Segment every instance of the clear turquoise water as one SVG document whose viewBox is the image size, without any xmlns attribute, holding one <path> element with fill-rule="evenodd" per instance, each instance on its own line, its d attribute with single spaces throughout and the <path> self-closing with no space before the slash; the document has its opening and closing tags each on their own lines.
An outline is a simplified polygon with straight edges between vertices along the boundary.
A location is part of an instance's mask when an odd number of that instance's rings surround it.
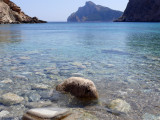
<svg viewBox="0 0 160 120">
<path fill-rule="evenodd" d="M 124 99 L 133 105 L 132 111 L 130 114 L 131 117 L 137 119 L 141 119 L 144 113 L 156 114 L 160 114 L 160 63 L 160 23 L 48 23 L 46 24 L 36 24 L 0 25 L 0 79 L 1 81 L 7 78 L 13 79 L 13 83 L 5 84 L 0 83 L 1 94 L 12 92 L 24 97 L 28 95 L 26 92 L 38 92 L 31 89 L 31 85 L 35 83 L 41 83 L 53 86 L 52 88 L 65 79 L 74 76 L 79 76 L 93 80 L 96 85 L 100 95 L 99 101 L 103 103 L 107 103 L 112 100 L 118 98 Z M 60 93 L 56 93 L 56 104 L 60 106 L 74 106 L 66 100 L 59 100 L 63 98 Z M 20 75 L 25 76 L 28 80 L 21 80 L 15 75 Z M 46 100 L 43 97 L 37 101 Z M 152 105 L 148 105 L 151 101 Z M 23 103 L 24 107 L 27 103 Z M 103 104 L 100 108 L 104 108 Z M 24 110 L 28 109 L 26 106 Z M 21 58 L 25 56 L 26 58 Z M 139 111 L 139 115 L 137 115 Z"/>
</svg>

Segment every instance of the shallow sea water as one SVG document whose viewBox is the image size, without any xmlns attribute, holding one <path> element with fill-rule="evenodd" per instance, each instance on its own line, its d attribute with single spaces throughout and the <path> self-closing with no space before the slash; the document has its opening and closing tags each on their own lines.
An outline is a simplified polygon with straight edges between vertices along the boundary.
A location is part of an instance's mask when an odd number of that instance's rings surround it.
<svg viewBox="0 0 160 120">
<path fill-rule="evenodd" d="M 25 98 L 24 102 L 18 105 L 6 106 L 0 103 L 0 111 L 5 110 L 9 111 L 10 113 L 5 119 L 21 118 L 24 112 L 34 106 L 28 105 L 32 102 L 47 101 L 51 101 L 53 106 L 76 108 L 82 108 L 95 115 L 101 120 L 147 120 L 151 118 L 154 120 L 159 120 L 160 112 L 160 23 L 48 23 L 46 24 L 36 24 L 0 25 L 0 95 L 10 92 L 14 93 Z M 67 78 L 72 77 L 73 76 L 83 77 L 93 81 L 98 89 L 99 95 L 99 101 L 94 103 L 84 103 L 76 99 L 69 95 L 60 93 L 55 90 L 55 86 Z M 108 111 L 107 105 L 109 102 L 118 98 L 127 101 L 131 106 L 131 111 L 127 114 L 117 116 Z M 33 84 L 44 84 L 49 86 L 48 90 L 38 90 L 33 88 Z M 8 83 L 1 82 L 10 79 L 13 81 Z"/>
</svg>

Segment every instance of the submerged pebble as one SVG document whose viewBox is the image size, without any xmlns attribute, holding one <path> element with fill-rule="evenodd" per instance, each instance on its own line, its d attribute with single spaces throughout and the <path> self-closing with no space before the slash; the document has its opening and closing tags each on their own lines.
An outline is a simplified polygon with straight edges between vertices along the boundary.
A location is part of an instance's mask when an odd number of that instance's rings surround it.
<svg viewBox="0 0 160 120">
<path fill-rule="evenodd" d="M 128 103 L 124 100 L 118 99 L 114 99 L 116 100 L 111 101 L 109 105 L 107 106 L 112 110 L 117 111 L 125 113 L 128 113 L 131 109 L 131 107 L 129 103 Z"/>
<path fill-rule="evenodd" d="M 143 118 L 143 120 L 160 120 L 160 115 L 158 116 L 159 115 L 148 114 L 150 113 L 146 113 L 142 116 Z"/>
<path fill-rule="evenodd" d="M 51 106 L 53 103 L 49 101 L 40 101 L 38 102 L 29 102 L 25 105 L 26 107 L 31 109 L 32 108 L 39 108 L 44 107 Z"/>
<path fill-rule="evenodd" d="M 6 117 L 9 113 L 8 111 L 4 110 L 0 112 L 0 118 Z"/>
<path fill-rule="evenodd" d="M 14 82 L 9 78 L 7 78 L 2 81 L 1 82 L 1 83 L 5 83 L 5 84 Z"/>
<path fill-rule="evenodd" d="M 19 58 L 22 60 L 29 60 L 31 58 L 27 56 L 23 56 Z"/>
<path fill-rule="evenodd" d="M 17 79 L 23 80 L 27 81 L 29 79 L 25 76 L 21 75 L 15 75 L 14 78 Z"/>
<path fill-rule="evenodd" d="M 44 73 L 40 72 L 35 72 L 36 75 L 45 76 L 46 76 Z"/>
<path fill-rule="evenodd" d="M 41 96 L 37 93 L 30 93 L 29 97 L 28 95 L 29 102 L 38 102 L 40 100 Z"/>
<path fill-rule="evenodd" d="M 86 67 L 86 66 L 79 62 L 73 62 L 72 65 L 77 67 L 81 69 L 85 69 Z"/>
<path fill-rule="evenodd" d="M 17 104 L 21 103 L 24 99 L 24 98 L 17 95 L 13 93 L 7 93 L 3 95 L 2 96 L 0 99 L 0 103 L 1 103 L 5 105 L 10 105 Z"/>
<path fill-rule="evenodd" d="M 72 76 L 75 77 L 83 77 L 84 75 L 80 73 L 73 73 Z"/>
<path fill-rule="evenodd" d="M 35 109 L 28 110 L 26 114 L 25 113 L 22 119 L 25 120 L 32 120 L 30 119 L 39 120 L 36 118 L 43 119 L 56 119 L 54 120 L 59 119 L 61 119 L 67 117 L 69 115 L 70 115 L 69 109 L 61 108 L 33 108 Z"/>
<path fill-rule="evenodd" d="M 48 85 L 44 84 L 34 84 L 31 86 L 32 90 L 46 90 L 50 87 Z"/>
</svg>

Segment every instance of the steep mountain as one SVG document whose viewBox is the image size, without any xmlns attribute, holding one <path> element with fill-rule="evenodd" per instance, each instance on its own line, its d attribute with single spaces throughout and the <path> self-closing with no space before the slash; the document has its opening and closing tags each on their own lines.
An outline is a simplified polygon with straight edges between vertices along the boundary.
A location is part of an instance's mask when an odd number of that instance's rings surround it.
<svg viewBox="0 0 160 120">
<path fill-rule="evenodd" d="M 90 1 L 88 2 L 86 2 L 85 6 L 79 8 L 77 12 L 73 13 L 68 17 L 67 21 L 70 22 L 88 22 L 92 21 L 96 22 L 100 21 L 101 22 L 107 22 L 112 21 L 120 17 L 123 13 L 120 11 L 113 10 L 107 7 L 101 6 L 102 5 L 97 5 Z"/>
<path fill-rule="evenodd" d="M 121 17 L 117 20 L 115 21 L 122 22 L 160 22 L 160 0 L 129 0 L 129 2 L 125 11 L 122 17 Z"/>
<path fill-rule="evenodd" d="M 19 7 L 11 1 L 9 0 L 0 0 L 0 24 L 4 24 L 17 23 L 45 23 L 45 21 L 39 20 L 37 19 L 39 18 L 34 17 L 32 17 L 34 18 L 30 17 L 23 12 L 22 12 L 20 7 Z"/>
</svg>

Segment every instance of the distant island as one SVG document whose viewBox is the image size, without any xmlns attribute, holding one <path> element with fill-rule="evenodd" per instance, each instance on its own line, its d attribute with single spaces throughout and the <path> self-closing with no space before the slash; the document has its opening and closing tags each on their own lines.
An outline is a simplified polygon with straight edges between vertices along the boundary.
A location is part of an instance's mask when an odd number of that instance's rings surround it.
<svg viewBox="0 0 160 120">
<path fill-rule="evenodd" d="M 113 21 L 117 19 L 121 16 L 122 16 L 123 12 L 115 10 L 110 9 L 110 8 L 99 5 L 97 5 L 94 3 L 90 1 L 86 2 L 85 6 L 79 8 L 77 12 L 73 13 L 68 17 L 67 21 L 70 22 L 109 22 Z"/>
<path fill-rule="evenodd" d="M 16 23 L 45 23 L 46 21 L 39 20 L 37 17 L 33 17 L 33 18 L 27 15 L 23 12 L 22 13 L 21 8 L 16 5 L 16 4 L 9 0 L 0 0 L 0 24 L 9 24 L 13 23 L 11 24 Z"/>
<path fill-rule="evenodd" d="M 124 13 L 120 18 L 115 21 L 118 22 L 160 22 L 160 0 L 129 0 L 129 2 L 126 9 Z"/>
</svg>

